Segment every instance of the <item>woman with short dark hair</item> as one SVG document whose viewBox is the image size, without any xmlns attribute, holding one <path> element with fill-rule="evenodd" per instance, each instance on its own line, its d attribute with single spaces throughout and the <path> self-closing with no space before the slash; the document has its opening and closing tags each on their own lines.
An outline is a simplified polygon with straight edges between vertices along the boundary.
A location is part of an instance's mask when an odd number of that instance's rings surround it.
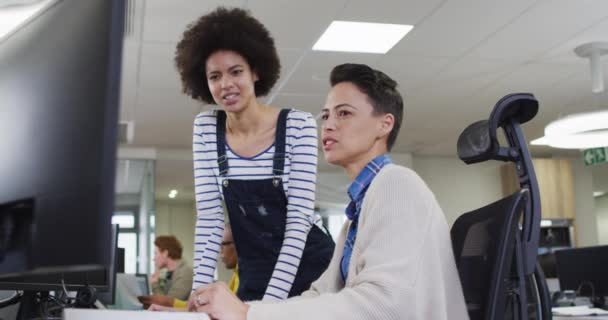
<svg viewBox="0 0 608 320">
<path fill-rule="evenodd" d="M 212 319 L 225 320 L 307 320 L 311 319 L 322 320 L 344 319 L 355 320 L 450 319 L 463 320 L 468 318 L 459 276 L 453 255 L 449 230 L 445 217 L 433 194 L 414 171 L 393 163 L 388 153 L 398 134 L 403 115 L 403 102 L 395 81 L 382 72 L 361 64 L 344 64 L 334 68 L 330 77 L 332 87 L 322 110 L 322 146 L 327 162 L 342 166 L 352 181 L 348 191 L 351 201 L 345 210 L 348 220 L 343 226 L 334 255 L 326 272 L 301 296 L 277 303 L 259 303 L 245 304 L 234 297 L 225 284 L 217 283 L 200 287 L 193 293 L 189 302 L 189 309 L 207 313 Z"/>
</svg>

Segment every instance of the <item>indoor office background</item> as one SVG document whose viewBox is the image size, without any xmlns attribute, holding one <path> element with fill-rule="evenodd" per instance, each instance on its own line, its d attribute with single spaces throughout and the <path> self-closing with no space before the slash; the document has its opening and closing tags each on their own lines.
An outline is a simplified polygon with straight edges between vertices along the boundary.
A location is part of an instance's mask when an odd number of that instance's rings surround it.
<svg viewBox="0 0 608 320">
<path fill-rule="evenodd" d="M 607 109 L 608 97 L 605 91 L 593 92 L 588 59 L 577 56 L 573 50 L 584 43 L 608 40 L 608 2 L 597 0 L 448 1 L 438 0 L 369 2 L 365 0 L 289 1 L 236 0 L 232 1 L 161 0 L 129 1 L 127 33 L 124 42 L 121 107 L 121 143 L 118 157 L 133 167 L 137 160 L 146 160 L 152 172 L 130 169 L 117 172 L 117 184 L 138 185 L 129 193 L 153 197 L 146 210 L 147 218 L 142 218 L 142 208 L 132 207 L 133 226 L 121 230 L 121 238 L 139 253 L 136 260 L 127 259 L 128 270 L 148 273 L 153 235 L 174 234 L 183 242 L 186 261 L 191 262 L 195 214 L 191 144 L 193 119 L 198 112 L 212 108 L 193 101 L 181 93 L 180 81 L 173 64 L 175 46 L 187 24 L 219 5 L 246 7 L 269 28 L 275 38 L 282 64 L 281 78 L 273 92 L 260 101 L 279 107 L 292 107 L 318 114 L 329 88 L 328 73 L 334 65 L 345 62 L 365 63 L 383 70 L 398 81 L 405 98 L 405 120 L 392 156 L 395 162 L 411 167 L 420 174 L 435 194 L 450 224 L 461 214 L 501 198 L 508 191 L 509 179 L 498 161 L 466 166 L 456 156 L 456 142 L 459 134 L 470 123 L 487 118 L 497 100 L 511 92 L 531 92 L 540 100 L 540 111 L 536 118 L 523 126 L 528 141 L 542 137 L 545 126 L 554 120 L 572 113 Z M 569 246 L 590 246 L 608 243 L 608 163 L 585 166 L 582 151 L 531 145 L 533 158 L 549 160 L 537 164 L 545 219 L 566 218 Z M 415 27 L 386 54 L 313 51 L 312 46 L 332 20 L 340 20 L 411 24 Z M 337 235 L 344 218 L 343 212 L 349 182 L 341 170 L 325 163 L 320 152 L 316 205 L 333 235 Z M 599 71 L 605 74 L 608 66 L 604 59 Z M 118 205 L 117 213 L 123 220 L 126 212 Z M 168 197 L 172 189 L 178 191 L 174 198 Z M 226 279 L 224 270 L 220 270 L 220 278 Z M 116 199 L 129 198 L 119 194 Z"/>
<path fill-rule="evenodd" d="M 456 148 L 458 136 L 469 124 L 488 117 L 495 103 L 504 95 L 515 92 L 532 92 L 540 102 L 539 114 L 523 127 L 532 154 L 541 192 L 543 215 L 539 253 L 549 253 L 563 248 L 608 245 L 608 164 L 598 149 L 595 157 L 582 153 L 584 140 L 573 149 L 552 148 L 546 143 L 561 143 L 546 136 L 545 144 L 536 144 L 548 125 L 573 114 L 608 111 L 608 95 L 602 83 L 608 70 L 608 60 L 601 56 L 608 48 L 608 2 L 603 0 L 456 0 L 322 0 L 304 1 L 282 0 L 126 0 L 126 27 L 123 42 L 120 106 L 119 146 L 116 161 L 113 222 L 119 225 L 118 246 L 124 248 L 124 272 L 148 275 L 153 272 L 154 238 L 159 235 L 174 235 L 183 243 L 185 260 L 192 265 L 196 211 L 191 144 L 193 119 L 201 111 L 216 108 L 192 100 L 183 94 L 179 77 L 173 63 L 176 44 L 189 23 L 220 5 L 244 7 L 268 27 L 275 39 L 282 65 L 280 82 L 260 102 L 282 108 L 296 108 L 318 115 L 329 89 L 328 74 L 333 66 L 346 62 L 364 63 L 384 71 L 398 81 L 405 98 L 405 116 L 399 139 L 392 152 L 394 162 L 414 169 L 434 192 L 450 226 L 464 213 L 495 201 L 514 191 L 514 168 L 497 161 L 468 166 L 458 159 Z M 103 21 L 98 11 L 77 12 L 76 2 L 63 1 L 62 14 L 48 21 L 57 21 L 60 16 L 82 21 L 82 28 L 71 28 L 80 38 L 65 38 L 63 29 L 39 27 L 33 34 L 62 49 L 47 55 L 45 50 L 27 50 L 27 41 L 15 41 L 0 56 L 15 59 L 2 62 L 0 83 L 11 83 L 23 74 L 34 92 L 52 83 L 17 66 L 36 65 L 25 57 L 41 56 L 52 65 L 59 61 L 70 67 L 97 66 L 104 69 L 106 64 L 86 63 L 72 57 L 93 58 L 92 52 L 105 52 L 86 42 Z M 314 44 L 331 22 L 338 20 L 412 25 L 413 29 L 385 53 L 358 53 L 313 50 Z M 319 150 L 316 209 L 335 238 L 345 221 L 344 209 L 348 201 L 346 191 L 350 182 L 342 170 L 326 164 Z M 7 115 L 3 127 L 9 150 L 23 146 L 10 138 L 14 131 L 29 128 Z M 80 97 L 92 109 L 100 109 L 102 99 L 90 99 L 89 91 L 65 90 L 57 94 Z M 95 88 L 95 71 L 77 78 Z M 227 281 L 232 273 L 218 265 L 218 279 Z M 599 135 L 608 133 L 607 119 L 601 128 L 585 128 Z M 0 97 L 11 96 L 13 87 L 0 85 Z M 27 55 L 11 54 L 11 48 L 23 48 Z M 73 80 L 74 73 L 54 73 L 52 79 L 58 75 Z M 66 166 L 68 173 L 82 173 L 77 166 Z M 0 9 L 18 0 L 0 1 Z M 89 123 L 102 123 L 103 119 L 92 117 Z M 57 112 L 62 122 L 72 118 Z M 86 153 L 93 160 L 103 159 L 92 153 Z M 55 103 L 73 108 L 81 104 Z M 62 39 L 62 47 L 50 40 Z M 85 132 L 101 133 L 100 127 Z M 91 149 L 100 146 L 87 141 Z M 83 140 L 86 135 L 71 134 Z"/>
<path fill-rule="evenodd" d="M 328 73 L 334 65 L 345 62 L 365 63 L 385 71 L 397 80 L 405 97 L 405 121 L 393 153 L 394 162 L 411 167 L 420 174 L 435 194 L 450 224 L 461 214 L 501 198 L 505 193 L 502 163 L 493 162 L 467 166 L 456 157 L 457 136 L 468 124 L 488 117 L 494 103 L 504 95 L 513 92 L 531 92 L 540 100 L 539 115 L 523 127 L 529 141 L 542 137 L 544 128 L 549 122 L 572 113 L 605 109 L 608 105 L 606 92 L 593 93 L 588 59 L 577 56 L 573 48 L 588 42 L 608 40 L 608 3 L 604 1 L 441 1 L 383 1 L 381 5 L 363 0 L 299 1 L 194 1 L 135 0 L 129 2 L 127 31 L 124 43 L 122 84 L 120 165 L 117 174 L 117 185 L 129 185 L 128 195 L 117 194 L 117 200 L 131 198 L 135 202 L 146 203 L 147 209 L 117 203 L 117 219 L 129 218 L 133 227 L 121 228 L 121 240 L 138 253 L 136 259 L 126 259 L 127 269 L 148 273 L 153 235 L 174 234 L 182 241 L 186 258 L 191 264 L 195 213 L 191 144 L 193 118 L 198 112 L 214 107 L 201 105 L 182 94 L 179 78 L 173 64 L 175 46 L 187 24 L 219 5 L 246 7 L 268 27 L 275 38 L 282 64 L 281 78 L 274 91 L 260 101 L 279 107 L 295 107 L 317 115 L 328 90 Z M 590 246 L 608 243 L 608 164 L 585 166 L 580 150 L 530 146 L 534 158 L 567 161 L 565 169 L 547 162 L 538 168 L 541 192 L 549 197 L 543 200 L 545 218 L 569 218 L 568 231 L 572 246 Z M 332 20 L 365 21 L 412 24 L 415 28 L 386 54 L 346 53 L 314 51 L 311 46 Z M 316 205 L 334 237 L 345 219 L 343 213 L 349 181 L 340 169 L 325 164 L 320 151 Z M 566 185 L 558 190 L 549 187 L 556 184 Z M 178 191 L 174 198 L 168 197 L 172 189 Z M 601 72 L 606 73 L 608 64 L 603 62 Z"/>
</svg>

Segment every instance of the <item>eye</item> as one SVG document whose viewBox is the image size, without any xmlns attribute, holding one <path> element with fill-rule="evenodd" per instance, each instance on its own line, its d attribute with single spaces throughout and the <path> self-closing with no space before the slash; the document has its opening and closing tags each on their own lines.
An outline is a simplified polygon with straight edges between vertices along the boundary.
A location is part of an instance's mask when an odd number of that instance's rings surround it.
<svg viewBox="0 0 608 320">
<path fill-rule="evenodd" d="M 351 114 L 351 112 L 346 110 L 342 110 L 338 111 L 338 116 L 341 118 L 345 117 Z"/>
<path fill-rule="evenodd" d="M 209 81 L 214 81 L 219 79 L 219 76 L 216 74 L 211 74 L 213 75 L 209 75 L 208 78 Z"/>
<path fill-rule="evenodd" d="M 235 76 L 237 76 L 243 72 L 243 70 L 241 69 L 236 69 L 232 71 L 232 74 Z"/>
</svg>

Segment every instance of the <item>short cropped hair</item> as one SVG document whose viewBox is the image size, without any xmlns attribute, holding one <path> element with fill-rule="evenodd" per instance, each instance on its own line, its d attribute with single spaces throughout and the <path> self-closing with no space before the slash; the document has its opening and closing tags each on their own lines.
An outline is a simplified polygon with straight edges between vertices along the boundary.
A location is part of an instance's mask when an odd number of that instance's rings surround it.
<svg viewBox="0 0 608 320">
<path fill-rule="evenodd" d="M 369 101 L 374 110 L 374 115 L 391 114 L 394 116 L 394 125 L 387 139 L 387 148 L 389 152 L 396 141 L 403 119 L 403 115 L 404 109 L 402 96 L 397 89 L 397 82 L 382 72 L 363 64 L 346 63 L 337 66 L 332 69 L 330 77 L 330 82 L 332 87 L 343 82 L 350 82 L 369 97 Z"/>
<path fill-rule="evenodd" d="M 280 62 L 273 39 L 266 28 L 246 10 L 238 8 L 228 9 L 224 7 L 220 7 L 215 10 L 201 17 L 195 22 L 188 26 L 176 48 L 175 63 L 181 78 L 183 88 L 183 92 L 195 99 L 211 104 L 215 103 L 208 86 L 206 76 L 206 63 L 209 56 L 218 51 L 223 50 L 234 51 L 243 57 L 257 76 L 259 80 L 255 82 L 254 88 L 256 96 L 263 96 L 268 94 L 280 76 Z"/>
<path fill-rule="evenodd" d="M 161 252 L 167 250 L 168 252 L 168 256 L 173 259 L 178 260 L 176 259 L 181 259 L 182 255 L 183 248 L 179 240 L 174 236 L 157 236 L 154 242 L 155 246 L 158 247 Z"/>
</svg>

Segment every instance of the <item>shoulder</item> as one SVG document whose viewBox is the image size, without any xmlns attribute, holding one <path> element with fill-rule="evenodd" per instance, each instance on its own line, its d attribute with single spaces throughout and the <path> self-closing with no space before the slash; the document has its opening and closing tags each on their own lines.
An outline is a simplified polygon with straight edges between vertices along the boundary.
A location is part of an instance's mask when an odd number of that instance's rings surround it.
<svg viewBox="0 0 608 320">
<path fill-rule="evenodd" d="M 309 126 L 312 124 L 316 127 L 316 122 L 312 114 L 308 112 L 302 111 L 295 109 L 290 109 L 287 118 L 287 122 L 288 126 L 301 128 Z"/>
<path fill-rule="evenodd" d="M 194 125 L 217 124 L 216 123 L 217 121 L 216 110 L 207 110 L 209 111 L 205 111 L 201 112 L 195 116 L 194 121 Z"/>
<path fill-rule="evenodd" d="M 425 183 L 416 172 L 409 168 L 395 164 L 388 164 L 379 172 L 370 185 L 370 190 L 378 188 L 384 188 L 388 185 L 402 189 L 413 189 L 431 192 Z"/>
<path fill-rule="evenodd" d="M 406 202 L 410 204 L 415 203 L 417 207 L 434 208 L 439 206 L 434 194 L 418 174 L 414 171 L 406 167 L 394 164 L 389 164 L 383 168 L 372 182 L 366 194 L 375 199 L 384 203 L 398 203 L 403 206 Z"/>
</svg>

